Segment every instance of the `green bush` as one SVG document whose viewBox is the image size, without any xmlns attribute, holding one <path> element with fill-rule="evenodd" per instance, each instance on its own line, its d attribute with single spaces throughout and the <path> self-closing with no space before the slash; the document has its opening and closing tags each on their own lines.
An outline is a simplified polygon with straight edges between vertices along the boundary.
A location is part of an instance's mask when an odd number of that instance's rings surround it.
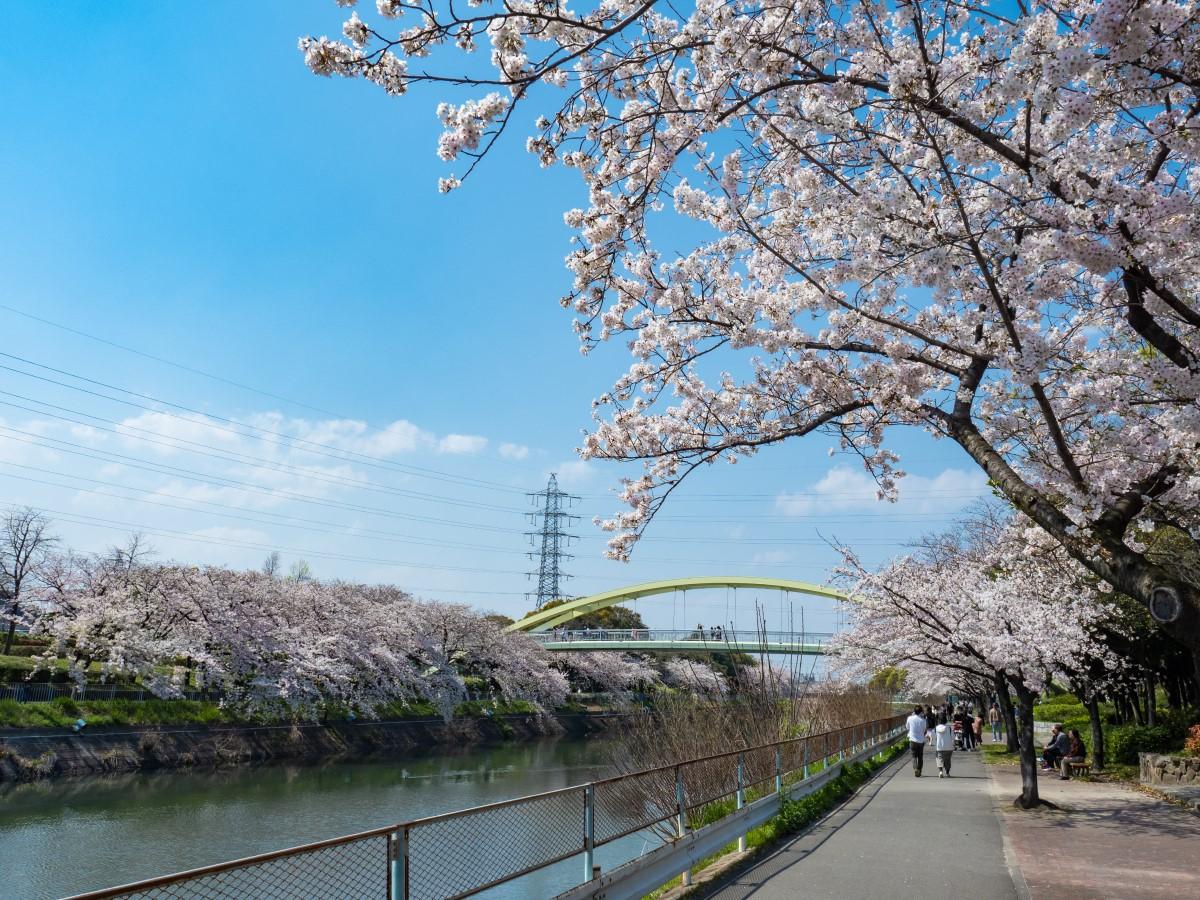
<svg viewBox="0 0 1200 900">
<path fill-rule="evenodd" d="M 1176 729 L 1167 724 L 1151 726 L 1127 725 L 1114 727 L 1107 732 L 1107 747 L 1109 759 L 1114 763 L 1132 765 L 1138 763 L 1138 753 L 1160 753 L 1169 752 L 1180 745 L 1183 736 Z"/>
</svg>

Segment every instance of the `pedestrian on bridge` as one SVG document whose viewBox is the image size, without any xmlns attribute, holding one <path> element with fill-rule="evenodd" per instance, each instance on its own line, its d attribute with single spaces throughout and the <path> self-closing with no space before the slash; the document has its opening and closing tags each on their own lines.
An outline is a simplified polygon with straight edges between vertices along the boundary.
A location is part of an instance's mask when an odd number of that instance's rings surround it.
<svg viewBox="0 0 1200 900">
<path fill-rule="evenodd" d="M 923 764 L 923 753 L 926 741 L 927 727 L 923 706 L 916 705 L 913 714 L 908 717 L 906 724 L 915 777 L 921 777 Z"/>
</svg>

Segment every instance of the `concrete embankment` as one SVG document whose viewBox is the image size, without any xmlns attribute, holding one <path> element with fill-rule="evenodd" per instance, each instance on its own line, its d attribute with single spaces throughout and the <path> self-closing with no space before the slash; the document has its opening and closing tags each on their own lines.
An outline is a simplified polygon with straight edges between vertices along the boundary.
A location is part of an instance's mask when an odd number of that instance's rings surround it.
<svg viewBox="0 0 1200 900">
<path fill-rule="evenodd" d="M 25 781 L 52 777 L 141 770 L 238 765 L 276 761 L 305 762 L 401 754 L 442 747 L 529 740 L 564 734 L 579 736 L 607 730 L 623 720 L 624 714 L 540 714 L 461 718 L 446 722 L 439 719 L 380 722 L 246 726 L 153 726 L 90 728 L 79 734 L 61 729 L 0 729 L 0 781 Z"/>
</svg>

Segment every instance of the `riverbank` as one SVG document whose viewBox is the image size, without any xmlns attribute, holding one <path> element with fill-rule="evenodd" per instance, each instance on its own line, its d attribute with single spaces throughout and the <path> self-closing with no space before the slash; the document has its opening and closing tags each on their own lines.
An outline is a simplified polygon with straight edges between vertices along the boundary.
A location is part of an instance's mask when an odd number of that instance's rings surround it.
<svg viewBox="0 0 1200 900">
<path fill-rule="evenodd" d="M 606 731 L 624 719 L 625 713 L 524 713 L 507 715 L 458 717 L 448 722 L 436 718 L 373 722 L 344 722 L 324 724 L 230 725 L 160 725 L 95 728 L 89 725 L 83 733 L 53 729 L 0 729 L 0 782 L 144 770 L 231 766 L 274 762 L 311 762 L 379 757 L 447 747 L 463 747 L 507 741 L 528 741 L 559 735 L 578 737 Z"/>
</svg>

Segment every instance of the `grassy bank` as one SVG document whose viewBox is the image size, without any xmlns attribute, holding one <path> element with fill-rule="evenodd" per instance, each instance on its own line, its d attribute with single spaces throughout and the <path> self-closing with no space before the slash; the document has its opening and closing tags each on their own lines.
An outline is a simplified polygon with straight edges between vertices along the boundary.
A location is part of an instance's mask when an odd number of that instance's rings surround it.
<svg viewBox="0 0 1200 900">
<path fill-rule="evenodd" d="M 81 717 L 91 726 L 190 725 L 248 725 L 285 724 L 295 721 L 310 722 L 314 720 L 261 714 L 246 715 L 212 701 L 164 700 L 97 700 L 77 701 L 66 697 L 51 701 L 22 703 L 12 700 L 0 700 L 0 728 L 69 728 Z M 472 701 L 456 706 L 455 717 L 474 717 L 532 713 L 536 710 L 531 704 L 521 701 L 499 704 Z M 404 705 L 395 705 L 382 709 L 377 717 L 381 721 L 441 718 L 438 711 L 431 703 L 420 702 Z M 335 710 L 319 721 L 346 721 L 350 718 L 344 711 Z"/>
<path fill-rule="evenodd" d="M 748 853 L 742 864 L 748 864 L 783 841 L 797 834 L 821 818 L 845 800 L 867 781 L 876 771 L 907 751 L 907 744 L 901 743 L 889 749 L 881 758 L 873 757 L 865 761 L 846 765 L 839 776 L 813 793 L 794 800 L 784 799 L 780 813 L 769 821 L 747 833 L 746 842 Z M 737 843 L 733 842 L 704 860 L 691 870 L 695 880 L 704 877 L 705 870 L 729 855 L 737 852 Z M 734 809 L 732 801 L 721 804 L 713 804 L 705 808 L 699 821 L 693 823 L 692 827 L 698 827 L 718 819 Z M 681 880 L 678 877 L 649 896 L 658 897 L 680 886 Z M 810 773 L 817 774 L 820 770 L 813 766 Z M 696 885 L 697 892 L 704 885 Z"/>
</svg>

